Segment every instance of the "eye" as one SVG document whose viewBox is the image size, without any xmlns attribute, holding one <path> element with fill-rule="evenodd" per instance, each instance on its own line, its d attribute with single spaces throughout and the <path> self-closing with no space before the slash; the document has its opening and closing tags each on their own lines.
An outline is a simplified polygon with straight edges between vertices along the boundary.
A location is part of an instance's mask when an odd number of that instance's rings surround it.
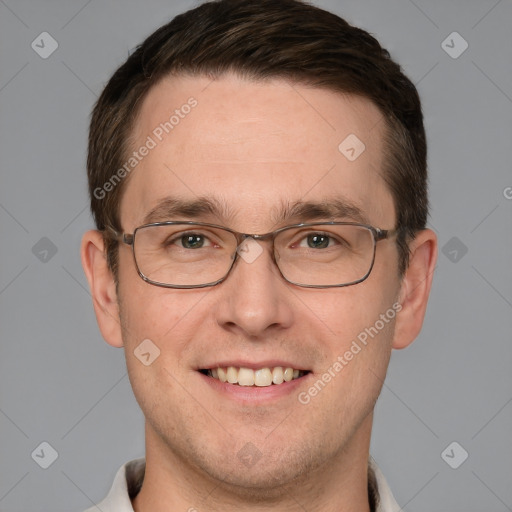
<svg viewBox="0 0 512 512">
<path fill-rule="evenodd" d="M 213 245 L 209 238 L 203 234 L 199 233 L 183 233 L 170 239 L 166 243 L 167 246 L 173 245 L 173 244 L 185 249 L 199 249 L 205 247 L 211 246 Z"/>
<path fill-rule="evenodd" d="M 190 235 L 185 235 L 181 237 L 180 242 L 183 247 L 186 248 L 194 249 L 203 247 L 206 239 L 201 235 L 192 234 Z"/>
<path fill-rule="evenodd" d="M 324 249 L 329 247 L 335 244 L 334 238 L 325 233 L 309 233 L 301 239 L 299 243 L 299 247 L 306 247 L 314 249 Z"/>
</svg>

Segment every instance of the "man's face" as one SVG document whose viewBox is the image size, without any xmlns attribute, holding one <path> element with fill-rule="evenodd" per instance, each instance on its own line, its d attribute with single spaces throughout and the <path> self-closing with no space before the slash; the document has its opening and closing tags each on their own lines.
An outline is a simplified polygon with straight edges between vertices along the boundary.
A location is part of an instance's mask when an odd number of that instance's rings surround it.
<svg viewBox="0 0 512 512">
<path fill-rule="evenodd" d="M 384 378 L 391 348 L 394 320 L 386 322 L 349 361 L 345 356 L 360 333 L 373 326 L 397 301 L 400 291 L 396 245 L 393 239 L 378 242 L 375 264 L 368 280 L 353 286 L 325 289 L 302 288 L 285 282 L 273 262 L 269 242 L 261 242 L 263 252 L 250 264 L 240 257 L 227 280 L 212 288 L 172 289 L 149 285 L 138 276 L 129 246 L 120 247 L 118 300 L 128 369 L 134 392 L 147 420 L 148 452 L 157 450 L 204 473 L 232 484 L 249 487 L 278 485 L 350 454 L 367 452 L 373 407 Z M 171 197 L 190 202 L 204 197 L 223 205 L 228 212 L 196 216 L 162 214 L 152 220 L 193 220 L 223 225 L 244 233 L 265 233 L 293 223 L 324 220 L 359 221 L 361 217 L 279 218 L 284 205 L 341 201 L 358 208 L 368 224 L 385 229 L 395 228 L 395 213 L 392 198 L 380 174 L 383 166 L 383 121 L 377 108 L 367 100 L 278 81 L 255 83 L 228 76 L 212 81 L 205 78 L 177 78 L 164 80 L 152 89 L 142 105 L 134 133 L 133 148 L 139 148 L 150 134 L 157 144 L 130 175 L 122 200 L 120 214 L 123 231 L 131 234 L 160 202 Z M 308 371 L 302 378 L 269 387 L 247 387 L 222 382 L 199 371 L 227 366 L 257 368 L 280 366 Z M 198 102 L 160 142 L 153 132 L 192 96 Z M 160 349 L 160 356 L 147 367 L 133 354 L 138 345 L 147 338 Z M 365 150 L 352 162 L 337 147 L 352 133 L 365 144 Z M 308 391 L 342 356 L 344 363 L 316 393 Z"/>
</svg>

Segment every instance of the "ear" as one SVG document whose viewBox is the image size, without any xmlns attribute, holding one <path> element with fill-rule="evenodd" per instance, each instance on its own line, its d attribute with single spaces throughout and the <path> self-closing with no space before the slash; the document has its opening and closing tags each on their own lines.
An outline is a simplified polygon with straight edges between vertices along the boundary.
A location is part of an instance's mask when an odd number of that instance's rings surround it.
<svg viewBox="0 0 512 512">
<path fill-rule="evenodd" d="M 81 250 L 81 257 L 82 265 L 90 287 L 96 318 L 103 337 L 109 344 L 115 347 L 123 347 L 120 324 L 119 309 L 117 298 L 116 285 L 112 273 L 109 268 L 107 262 L 104 243 L 102 234 L 98 231 L 94 230 L 90 230 L 85 233 L 82 239 Z"/>
<path fill-rule="evenodd" d="M 399 301 L 402 307 L 396 318 L 395 333 L 392 346 L 396 349 L 401 349 L 410 345 L 418 335 L 422 327 L 432 283 L 433 275 L 437 259 L 437 237 L 433 231 L 428 228 L 419 232 L 416 237 L 410 244 L 410 257 L 408 267 L 402 279 Z"/>
</svg>

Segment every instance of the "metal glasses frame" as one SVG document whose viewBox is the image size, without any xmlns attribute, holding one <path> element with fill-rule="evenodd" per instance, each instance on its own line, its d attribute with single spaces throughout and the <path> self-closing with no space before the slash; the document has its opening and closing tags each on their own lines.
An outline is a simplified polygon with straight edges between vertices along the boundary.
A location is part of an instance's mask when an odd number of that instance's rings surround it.
<svg viewBox="0 0 512 512">
<path fill-rule="evenodd" d="M 286 226 L 264 234 L 251 234 L 238 232 L 227 227 L 209 223 L 190 221 L 166 221 L 146 224 L 139 226 L 131 233 L 113 233 L 115 239 L 123 243 L 132 247 L 132 252 L 136 268 L 139 275 L 145 282 L 160 287 L 180 289 L 187 289 L 211 287 L 223 282 L 228 276 L 234 267 L 239 255 L 236 249 L 232 257 L 233 260 L 225 275 L 221 278 L 213 282 L 197 285 L 174 285 L 151 280 L 141 272 L 135 254 L 135 243 L 136 235 L 138 231 L 148 227 L 172 225 L 189 225 L 209 227 L 223 230 L 235 235 L 237 242 L 237 249 L 245 239 L 250 238 L 256 240 L 263 241 L 270 239 L 272 243 L 272 259 L 284 280 L 289 283 L 300 287 L 309 288 L 325 288 L 344 287 L 354 285 L 364 281 L 368 278 L 374 266 L 376 253 L 376 245 L 380 240 L 388 239 L 397 233 L 395 229 L 384 230 L 370 225 L 354 222 L 324 222 L 302 223 Z M 274 241 L 276 236 L 283 231 L 296 228 L 320 226 L 318 225 L 339 225 L 356 226 L 365 228 L 371 232 L 373 239 L 373 254 L 371 264 L 369 270 L 362 278 L 348 283 L 331 285 L 308 285 L 295 282 L 288 279 L 284 276 L 275 257 L 275 252 Z"/>
</svg>

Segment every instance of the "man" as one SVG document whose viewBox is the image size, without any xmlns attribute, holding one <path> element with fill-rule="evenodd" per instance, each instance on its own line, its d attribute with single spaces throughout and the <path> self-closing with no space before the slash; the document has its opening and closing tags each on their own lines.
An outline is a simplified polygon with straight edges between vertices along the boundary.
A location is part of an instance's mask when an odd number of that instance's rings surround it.
<svg viewBox="0 0 512 512">
<path fill-rule="evenodd" d="M 434 233 L 425 228 L 428 207 L 426 187 L 426 147 L 421 108 L 416 89 L 373 37 L 334 15 L 296 0 L 222 0 L 204 4 L 178 17 L 149 37 L 114 74 L 93 111 L 89 143 L 88 170 L 92 210 L 98 229 L 83 235 L 82 258 L 102 336 L 113 347 L 124 347 L 131 386 L 146 419 L 146 458 L 122 466 L 108 497 L 97 506 L 104 512 L 273 510 L 286 511 L 395 511 L 400 509 L 369 454 L 373 409 L 384 380 L 391 350 L 409 346 L 422 327 L 438 247 Z"/>
</svg>

